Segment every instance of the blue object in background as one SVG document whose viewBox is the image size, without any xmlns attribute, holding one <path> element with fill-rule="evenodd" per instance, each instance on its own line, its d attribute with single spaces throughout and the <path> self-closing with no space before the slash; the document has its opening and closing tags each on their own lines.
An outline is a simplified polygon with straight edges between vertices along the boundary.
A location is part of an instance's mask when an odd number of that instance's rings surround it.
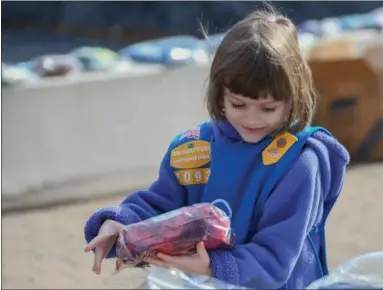
<svg viewBox="0 0 383 290">
<path fill-rule="evenodd" d="M 381 24 L 373 17 L 369 14 L 356 14 L 352 15 L 349 15 L 340 17 L 339 20 L 339 25 L 343 31 L 355 30 L 360 29 L 378 29 L 378 30 L 382 28 Z"/>
<path fill-rule="evenodd" d="M 137 62 L 168 65 L 169 66 L 197 62 L 208 58 L 207 53 L 203 44 L 199 39 L 191 36 L 177 36 L 173 37 L 169 37 L 137 43 L 123 48 L 119 53 L 122 58 L 127 57 Z"/>
</svg>

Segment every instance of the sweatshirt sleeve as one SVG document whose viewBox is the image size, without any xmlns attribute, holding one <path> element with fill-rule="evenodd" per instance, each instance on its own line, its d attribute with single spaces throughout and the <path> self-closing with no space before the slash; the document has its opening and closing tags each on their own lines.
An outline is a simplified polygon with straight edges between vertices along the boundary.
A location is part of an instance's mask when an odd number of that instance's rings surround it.
<svg viewBox="0 0 383 290">
<path fill-rule="evenodd" d="M 312 148 L 306 148 L 265 204 L 264 212 L 259 223 L 259 230 L 253 237 L 250 243 L 236 246 L 231 250 L 213 250 L 209 252 L 213 274 L 217 278 L 236 285 L 262 289 L 277 289 L 284 285 L 294 268 L 303 246 L 304 241 L 311 229 L 316 223 L 322 212 L 321 207 L 323 201 L 321 179 L 318 157 Z"/>
<path fill-rule="evenodd" d="M 161 163 L 157 180 L 146 190 L 137 191 L 128 196 L 119 206 L 109 206 L 96 210 L 90 217 L 86 223 L 84 231 L 86 241 L 90 242 L 93 238 L 97 236 L 99 230 L 104 221 L 110 219 L 121 223 L 125 225 L 131 224 L 181 207 L 186 205 L 186 189 L 178 184 L 177 180 L 170 166 L 170 147 Z M 111 258 L 115 257 L 115 246 L 106 258 Z"/>
</svg>

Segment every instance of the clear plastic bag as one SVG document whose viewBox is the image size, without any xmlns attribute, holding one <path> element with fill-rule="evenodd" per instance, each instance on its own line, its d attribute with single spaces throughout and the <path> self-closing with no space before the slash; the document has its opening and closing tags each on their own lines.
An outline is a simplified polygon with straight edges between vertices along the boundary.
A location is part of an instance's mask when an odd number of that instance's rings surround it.
<svg viewBox="0 0 383 290">
<path fill-rule="evenodd" d="M 144 282 L 138 289 L 249 289 L 240 286 L 229 284 L 225 282 L 211 277 L 188 274 L 179 270 L 175 269 L 168 269 L 157 267 L 151 267 L 147 276 Z"/>
<path fill-rule="evenodd" d="M 234 239 L 230 225 L 230 220 L 224 212 L 212 204 L 206 203 L 201 203 L 191 206 L 185 207 L 127 226 L 121 231 L 116 245 L 117 253 L 116 268 L 117 272 L 125 266 L 130 267 L 142 267 L 149 266 L 143 261 L 147 257 L 152 256 L 159 252 L 173 256 L 195 252 L 195 247 L 198 242 L 203 241 L 207 249 L 225 249 L 229 248 L 233 245 Z"/>
<path fill-rule="evenodd" d="M 354 258 L 343 263 L 328 275 L 310 284 L 306 289 L 383 289 L 383 251 L 371 253 Z M 139 289 L 249 289 L 236 285 L 228 284 L 220 280 L 214 278 L 203 276 L 188 274 L 179 270 L 173 269 L 167 269 L 156 267 L 151 267 L 145 280 Z"/>
<path fill-rule="evenodd" d="M 381 252 L 375 252 L 356 257 L 343 263 L 328 275 L 314 282 L 306 288 L 309 289 L 383 289 L 383 251 Z"/>
</svg>

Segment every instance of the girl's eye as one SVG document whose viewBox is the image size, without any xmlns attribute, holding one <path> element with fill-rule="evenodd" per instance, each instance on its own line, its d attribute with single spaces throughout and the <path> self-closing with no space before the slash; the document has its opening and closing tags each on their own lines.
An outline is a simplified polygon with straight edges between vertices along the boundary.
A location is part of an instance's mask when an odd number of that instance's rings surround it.
<svg viewBox="0 0 383 290">
<path fill-rule="evenodd" d="M 242 108 L 246 106 L 243 104 L 239 104 L 231 103 L 233 108 Z"/>
<path fill-rule="evenodd" d="M 277 109 L 275 108 L 264 108 L 264 111 L 267 112 L 273 112 Z"/>
</svg>

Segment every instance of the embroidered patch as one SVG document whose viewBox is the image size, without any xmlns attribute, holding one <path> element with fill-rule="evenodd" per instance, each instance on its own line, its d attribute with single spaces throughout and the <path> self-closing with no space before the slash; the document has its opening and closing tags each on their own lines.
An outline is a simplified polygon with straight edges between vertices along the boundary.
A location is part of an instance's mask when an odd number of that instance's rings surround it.
<svg viewBox="0 0 383 290">
<path fill-rule="evenodd" d="M 207 183 L 210 175 L 210 168 L 196 168 L 198 169 L 193 169 L 179 170 L 175 172 L 175 174 L 179 183 L 180 184 L 184 186 L 190 185 L 205 184 Z"/>
<path fill-rule="evenodd" d="M 183 144 L 175 148 L 171 151 L 170 162 L 171 166 L 178 169 L 191 169 L 200 167 L 209 163 L 211 159 L 211 147 L 209 142 L 200 140 L 195 141 L 190 141 Z"/>
<path fill-rule="evenodd" d="M 262 152 L 263 164 L 266 165 L 270 165 L 275 163 L 279 161 L 282 157 L 295 142 L 297 142 L 297 138 L 293 135 L 287 132 L 285 132 L 276 136 L 275 138 L 269 146 Z"/>
<path fill-rule="evenodd" d="M 192 139 L 191 138 L 195 139 L 199 139 L 200 137 L 200 128 L 198 127 L 193 129 L 188 130 L 184 133 L 181 136 L 179 140 L 181 141 L 182 140 L 186 138 Z"/>
</svg>

